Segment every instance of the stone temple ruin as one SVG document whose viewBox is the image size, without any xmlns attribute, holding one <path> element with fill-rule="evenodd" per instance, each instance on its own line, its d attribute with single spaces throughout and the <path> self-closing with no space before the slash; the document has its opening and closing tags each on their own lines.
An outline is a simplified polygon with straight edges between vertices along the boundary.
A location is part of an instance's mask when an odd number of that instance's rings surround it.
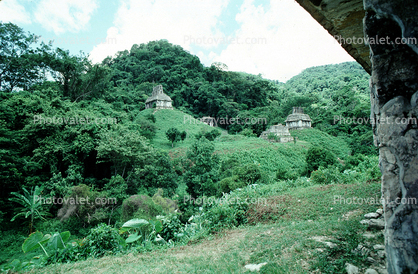
<svg viewBox="0 0 418 274">
<path fill-rule="evenodd" d="M 303 107 L 293 107 L 293 112 L 287 117 L 286 122 L 286 126 L 290 129 L 288 130 L 298 129 L 311 128 L 311 121 L 312 121 L 308 114 L 304 114 Z"/>
<path fill-rule="evenodd" d="M 153 88 L 153 89 L 151 97 L 148 98 L 145 103 L 145 107 L 146 109 L 155 107 L 157 109 L 173 109 L 172 104 L 172 99 L 167 95 L 163 92 L 163 88 L 162 85 L 158 85 Z"/>
<path fill-rule="evenodd" d="M 216 121 L 215 118 L 208 116 L 204 116 L 206 117 L 202 117 L 201 121 L 204 123 L 205 123 L 210 126 L 213 127 L 216 125 Z"/>
<path fill-rule="evenodd" d="M 283 143 L 295 141 L 288 130 L 311 128 L 311 119 L 308 114 L 304 114 L 302 107 L 293 107 L 293 112 L 287 117 L 286 122 L 286 126 L 280 124 L 271 126 L 268 130 L 261 132 L 260 138 L 273 142 L 279 142 Z M 271 134 L 274 134 L 275 139 L 271 139 Z"/>
<path fill-rule="evenodd" d="M 283 143 L 290 142 L 294 141 L 294 139 L 290 134 L 288 127 L 285 126 L 281 124 L 277 124 L 279 125 L 275 125 L 271 126 L 268 130 L 262 132 L 260 136 L 262 139 L 273 142 L 279 142 Z M 269 139 L 269 136 L 273 133 L 276 138 L 277 139 Z"/>
</svg>

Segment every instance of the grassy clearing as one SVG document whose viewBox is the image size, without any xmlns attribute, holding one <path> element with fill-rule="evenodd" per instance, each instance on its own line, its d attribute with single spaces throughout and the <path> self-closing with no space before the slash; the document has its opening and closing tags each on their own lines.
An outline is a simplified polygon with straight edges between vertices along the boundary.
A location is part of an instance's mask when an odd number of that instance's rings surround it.
<svg viewBox="0 0 418 274">
<path fill-rule="evenodd" d="M 364 214 L 375 211 L 379 206 L 375 204 L 354 204 L 334 203 L 335 194 L 345 198 L 354 197 L 364 198 L 379 197 L 380 191 L 380 183 L 369 183 L 345 185 L 317 185 L 305 188 L 283 188 L 283 182 L 274 184 L 263 186 L 257 189 L 256 196 L 267 198 L 267 204 L 251 204 L 248 213 L 256 225 L 248 225 L 233 229 L 222 231 L 215 235 L 187 245 L 147 253 L 105 257 L 100 259 L 91 259 L 75 263 L 49 266 L 41 269 L 35 269 L 30 273 L 222 273 L 246 273 L 245 264 L 268 263 L 261 269 L 261 273 L 343 273 L 344 262 L 351 262 L 363 268 L 368 266 L 364 258 L 351 252 L 358 244 L 366 241 L 361 236 L 367 229 L 358 223 Z M 336 244 L 336 248 L 331 249 L 325 244 L 314 240 L 316 235 Z M 369 241 L 370 245 L 384 243 L 381 235 Z"/>
<path fill-rule="evenodd" d="M 167 139 L 166 135 L 166 131 L 170 128 L 174 127 L 181 131 L 186 131 L 187 137 L 184 142 L 180 141 L 175 143 L 175 148 L 180 149 L 188 147 L 193 143 L 194 139 L 194 135 L 198 133 L 202 130 L 207 131 L 213 130 L 213 128 L 205 124 L 198 121 L 194 122 L 189 120 L 190 115 L 183 112 L 175 109 L 171 110 L 162 109 L 162 110 L 151 109 L 147 109 L 140 112 L 139 116 L 145 116 L 150 114 L 154 114 L 156 121 L 157 130 L 156 135 L 152 141 L 152 143 L 155 147 L 163 149 L 171 149 L 171 142 Z M 225 130 L 218 129 L 217 129 L 221 131 Z"/>
<path fill-rule="evenodd" d="M 271 143 L 259 138 L 252 137 L 248 137 L 241 135 L 230 135 L 224 130 L 217 128 L 223 133 L 214 141 L 215 147 L 215 152 L 223 157 L 236 156 L 243 165 L 251 163 L 259 164 L 262 169 L 269 175 L 270 179 L 274 179 L 277 170 L 279 166 L 300 171 L 304 169 L 307 150 L 313 145 L 321 146 L 331 150 L 338 157 L 343 158 L 350 154 L 350 150 L 346 142 L 340 138 L 334 137 L 315 129 L 309 129 L 301 131 L 292 131 L 292 135 L 298 137 L 297 143 Z M 177 110 L 164 110 L 146 109 L 139 114 L 146 115 L 153 113 L 156 119 L 157 132 L 155 137 L 152 142 L 154 146 L 169 151 L 170 157 L 174 158 L 185 157 L 187 150 L 195 140 L 194 135 L 203 130 L 207 132 L 214 129 L 206 124 L 190 122 L 189 115 Z M 177 142 L 172 149 L 171 144 L 167 139 L 165 133 L 170 127 L 175 127 L 182 131 L 187 131 L 187 139 L 183 142 Z"/>
</svg>

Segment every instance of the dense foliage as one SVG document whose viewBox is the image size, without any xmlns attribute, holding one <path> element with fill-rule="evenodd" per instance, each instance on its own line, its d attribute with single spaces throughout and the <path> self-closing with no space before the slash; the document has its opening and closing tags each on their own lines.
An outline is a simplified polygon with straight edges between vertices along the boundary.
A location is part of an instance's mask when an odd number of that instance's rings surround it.
<svg viewBox="0 0 418 274">
<path fill-rule="evenodd" d="M 349 117 L 367 117 L 370 112 L 366 73 L 355 62 L 307 69 L 284 84 L 250 74 L 227 71 L 225 64 L 216 63 L 206 68 L 196 56 L 164 40 L 138 45 L 107 58 L 100 64 L 92 64 L 84 54 L 75 56 L 50 44 L 38 44 L 35 35 L 26 33 L 16 25 L 0 23 L 0 182 L 0 227 L 2 231 L 16 230 L 20 241 L 38 229 L 45 233 L 71 232 L 73 243 L 57 248 L 54 257 L 48 256 L 44 263 L 66 262 L 131 249 L 139 250 L 154 248 L 147 245 L 135 246 L 136 240 L 124 247 L 116 228 L 133 218 L 140 218 L 163 236 L 162 240 L 150 244 L 171 246 L 176 241 L 187 241 L 215 229 L 247 223 L 247 205 L 231 205 L 219 203 L 198 204 L 195 199 L 238 197 L 241 190 L 247 191 L 243 198 L 253 195 L 254 187 L 280 181 L 285 187 L 342 182 L 349 183 L 353 180 L 375 180 L 379 174 L 374 168 L 375 161 L 370 124 L 351 125 L 338 122 Z M 313 120 L 314 129 L 292 133 L 298 141 L 288 144 L 270 144 L 256 137 L 270 125 L 284 122 L 294 106 L 302 106 Z M 144 110 L 144 103 L 155 84 L 162 84 L 166 93 L 173 99 L 174 110 Z M 214 129 L 207 126 L 197 127 L 194 119 L 207 116 L 214 117 L 218 127 Z M 37 231 L 32 238 L 43 242 L 44 235 Z M 257 123 L 241 123 L 247 118 L 256 118 Z M 134 229 L 130 237 L 139 237 L 140 231 Z M 232 118 L 235 123 L 222 123 Z"/>
</svg>

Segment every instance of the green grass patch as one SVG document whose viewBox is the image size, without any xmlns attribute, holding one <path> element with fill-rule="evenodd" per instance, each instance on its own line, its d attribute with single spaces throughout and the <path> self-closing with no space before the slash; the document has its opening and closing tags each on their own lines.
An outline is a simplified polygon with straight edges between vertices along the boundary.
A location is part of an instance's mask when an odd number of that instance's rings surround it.
<svg viewBox="0 0 418 274">
<path fill-rule="evenodd" d="M 156 134 L 154 138 L 151 143 L 157 148 L 166 149 L 171 149 L 171 143 L 166 136 L 166 132 L 168 129 L 173 127 L 178 129 L 180 131 L 186 131 L 187 136 L 184 142 L 180 141 L 174 144 L 175 149 L 180 149 L 188 147 L 192 144 L 195 139 L 194 136 L 202 130 L 205 131 L 210 131 L 214 129 L 214 128 L 197 120 L 190 121 L 191 116 L 181 111 L 175 109 L 171 110 L 165 109 L 158 110 L 154 109 L 145 109 L 139 113 L 139 116 L 144 116 L 151 114 L 153 114 L 156 120 L 155 124 L 157 128 Z M 216 128 L 217 129 L 225 133 L 225 131 L 219 128 Z"/>
<path fill-rule="evenodd" d="M 366 240 L 361 235 L 368 229 L 358 223 L 364 214 L 375 211 L 380 205 L 372 204 L 334 203 L 334 196 L 367 198 L 380 196 L 380 184 L 375 182 L 359 184 L 341 185 L 342 184 L 291 188 L 286 188 L 283 182 L 260 186 L 252 190 L 252 194 L 245 190 L 242 195 L 254 198 L 263 197 L 267 199 L 267 206 L 281 208 L 284 213 L 274 220 L 260 220 L 253 226 L 248 225 L 233 229 L 223 230 L 208 238 L 183 246 L 143 253 L 133 253 L 121 256 L 111 256 L 99 259 L 94 259 L 68 264 L 54 265 L 39 269 L 35 269 L 30 273 L 78 273 L 82 272 L 97 273 L 251 273 L 243 267 L 248 264 L 268 263 L 261 268 L 261 273 L 311 273 L 315 271 L 323 273 L 344 273 L 344 264 L 348 262 L 353 263 L 363 270 L 369 265 L 364 258 L 351 252 L 359 243 L 364 244 Z M 314 237 L 322 237 L 338 246 L 329 249 L 326 244 L 316 241 Z M 383 236 L 368 240 L 370 245 L 383 243 Z M 254 204 L 254 214 L 263 204 Z"/>
<path fill-rule="evenodd" d="M 351 152 L 349 146 L 346 141 L 339 137 L 335 137 L 314 128 L 310 128 L 312 129 L 294 130 L 290 131 L 292 136 L 297 138 L 298 140 L 307 141 L 310 145 L 319 146 L 326 149 L 330 150 L 332 152 L 338 157 L 342 159 L 346 158 Z"/>
</svg>

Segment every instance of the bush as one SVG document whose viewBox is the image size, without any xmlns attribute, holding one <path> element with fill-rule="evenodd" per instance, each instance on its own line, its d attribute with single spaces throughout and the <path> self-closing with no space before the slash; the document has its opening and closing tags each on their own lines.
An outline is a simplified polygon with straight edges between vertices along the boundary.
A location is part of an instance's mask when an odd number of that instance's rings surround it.
<svg viewBox="0 0 418 274">
<path fill-rule="evenodd" d="M 207 203 L 204 207 L 203 212 L 206 220 L 209 221 L 209 228 L 215 231 L 225 227 L 235 227 L 247 223 L 246 212 L 248 208 L 248 204 L 244 202 L 241 202 L 239 198 L 234 194 L 224 194 L 219 200 L 213 199 L 217 202 L 211 203 Z"/>
<path fill-rule="evenodd" d="M 346 179 L 343 174 L 341 174 L 338 168 L 334 166 L 327 168 L 323 168 L 322 166 L 317 170 L 313 171 L 310 178 L 314 184 L 330 184 L 347 183 Z"/>
<path fill-rule="evenodd" d="M 96 227 L 91 229 L 90 232 L 83 242 L 84 244 L 83 253 L 88 256 L 99 257 L 103 256 L 107 254 L 114 254 L 122 251 L 124 241 L 119 235 L 118 230 L 114 228 L 103 223 L 101 223 Z"/>
<path fill-rule="evenodd" d="M 254 133 L 252 129 L 248 128 L 246 128 L 242 130 L 240 134 L 241 134 L 248 137 L 257 137 L 257 134 Z"/>
<path fill-rule="evenodd" d="M 233 170 L 237 167 L 241 165 L 239 158 L 233 155 L 222 160 L 219 171 L 220 175 L 220 176 L 222 179 L 224 178 L 233 176 Z"/>
<path fill-rule="evenodd" d="M 379 181 L 381 178 L 381 172 L 379 166 L 379 160 L 378 156 L 365 156 L 361 162 L 359 163 L 357 167 L 353 168 L 356 171 L 365 174 L 366 178 L 363 179 L 366 180 L 370 180 Z"/>
<path fill-rule="evenodd" d="M 272 133 L 269 133 L 267 137 L 269 141 L 278 141 L 279 139 L 279 138 L 276 134 Z"/>
<path fill-rule="evenodd" d="M 145 118 L 153 123 L 157 122 L 156 121 L 156 120 L 155 116 L 151 113 L 149 115 L 148 113 L 145 117 Z"/>
<path fill-rule="evenodd" d="M 62 221 L 68 220 L 71 216 L 75 216 L 83 222 L 83 226 L 93 225 L 98 223 L 108 218 L 107 212 L 108 208 L 111 204 L 101 203 L 96 203 L 96 200 L 102 201 L 102 199 L 106 199 L 106 193 L 102 193 L 95 191 L 91 191 L 89 187 L 85 184 L 81 184 L 71 188 L 71 194 L 63 199 L 63 204 L 62 208 L 58 212 L 58 217 Z M 77 203 L 76 201 L 80 201 L 81 197 L 85 201 Z"/>
<path fill-rule="evenodd" d="M 219 192 L 222 193 L 229 193 L 229 192 L 242 187 L 246 186 L 246 183 L 242 181 L 239 180 L 238 176 L 234 175 L 235 176 L 225 178 L 223 179 L 218 183 L 219 187 Z"/>
<path fill-rule="evenodd" d="M 237 166 L 233 169 L 227 173 L 225 169 L 224 173 L 232 175 L 221 180 L 218 184 L 218 194 L 227 193 L 238 188 L 246 187 L 245 186 L 257 183 L 266 183 L 268 180 L 266 174 L 261 171 L 259 164 L 248 164 L 241 167 Z M 229 161 L 234 159 L 230 158 Z"/>
<path fill-rule="evenodd" d="M 178 209 L 178 207 L 175 201 L 170 199 L 166 198 L 163 197 L 163 190 L 160 188 L 155 194 L 152 198 L 153 202 L 157 205 L 161 207 L 165 214 L 166 213 L 167 214 L 176 212 Z"/>
<path fill-rule="evenodd" d="M 251 184 L 260 183 L 265 183 L 267 180 L 260 168 L 260 164 L 256 164 L 252 163 L 251 164 L 247 164 L 241 167 L 237 167 L 234 171 L 234 175 L 238 176 L 239 180 L 243 181 L 247 185 Z"/>
<path fill-rule="evenodd" d="M 203 137 L 210 141 L 214 141 L 217 137 L 221 135 L 221 132 L 219 130 L 215 129 L 212 130 L 207 132 L 206 132 L 203 130 L 202 130 L 198 133 L 195 136 L 197 140 L 201 139 Z"/>
<path fill-rule="evenodd" d="M 150 194 L 151 192 L 153 195 L 158 188 L 163 188 L 166 194 L 174 192 L 177 187 L 177 175 L 174 170 L 173 165 L 167 152 L 160 150 L 154 150 L 148 154 L 146 162 L 142 165 L 135 168 L 134 173 L 132 176 L 127 192 L 132 195 L 137 194 L 139 189 L 143 187 L 144 188 L 148 189 Z"/>
<path fill-rule="evenodd" d="M 148 139 L 152 140 L 155 136 L 156 134 L 157 128 L 154 123 L 155 123 L 155 117 L 151 114 L 154 119 L 150 118 L 142 118 L 137 121 L 137 122 L 140 126 L 140 134 Z"/>
<path fill-rule="evenodd" d="M 346 158 L 345 161 L 343 168 L 343 171 L 349 169 L 353 169 L 357 167 L 361 162 L 365 160 L 366 156 L 365 156 L 362 154 L 358 154 L 354 156 L 351 156 L 351 155 Z"/>
<path fill-rule="evenodd" d="M 336 163 L 336 158 L 334 154 L 327 150 L 320 147 L 316 147 L 314 146 L 310 148 L 309 147 L 306 158 L 307 168 L 307 172 L 310 173 L 315 170 L 316 170 L 320 167 L 324 167 L 325 168 Z"/>
<path fill-rule="evenodd" d="M 178 214 L 173 213 L 166 216 L 162 216 L 156 217 L 162 222 L 163 226 L 162 231 L 161 229 L 160 235 L 163 239 L 167 241 L 172 240 L 174 241 L 177 240 L 177 234 L 183 226 L 182 222 L 179 218 Z"/>
<path fill-rule="evenodd" d="M 151 219 L 158 215 L 163 214 L 163 208 L 159 205 L 155 204 L 152 198 L 146 195 L 133 195 L 123 201 L 122 208 L 122 216 L 123 222 L 127 221 L 134 218 L 147 219 Z"/>
<path fill-rule="evenodd" d="M 276 179 L 279 180 L 286 180 L 288 179 L 293 180 L 297 179 L 300 175 L 300 172 L 297 170 L 293 169 L 289 167 L 281 166 L 280 165 L 276 173 Z"/>
</svg>

